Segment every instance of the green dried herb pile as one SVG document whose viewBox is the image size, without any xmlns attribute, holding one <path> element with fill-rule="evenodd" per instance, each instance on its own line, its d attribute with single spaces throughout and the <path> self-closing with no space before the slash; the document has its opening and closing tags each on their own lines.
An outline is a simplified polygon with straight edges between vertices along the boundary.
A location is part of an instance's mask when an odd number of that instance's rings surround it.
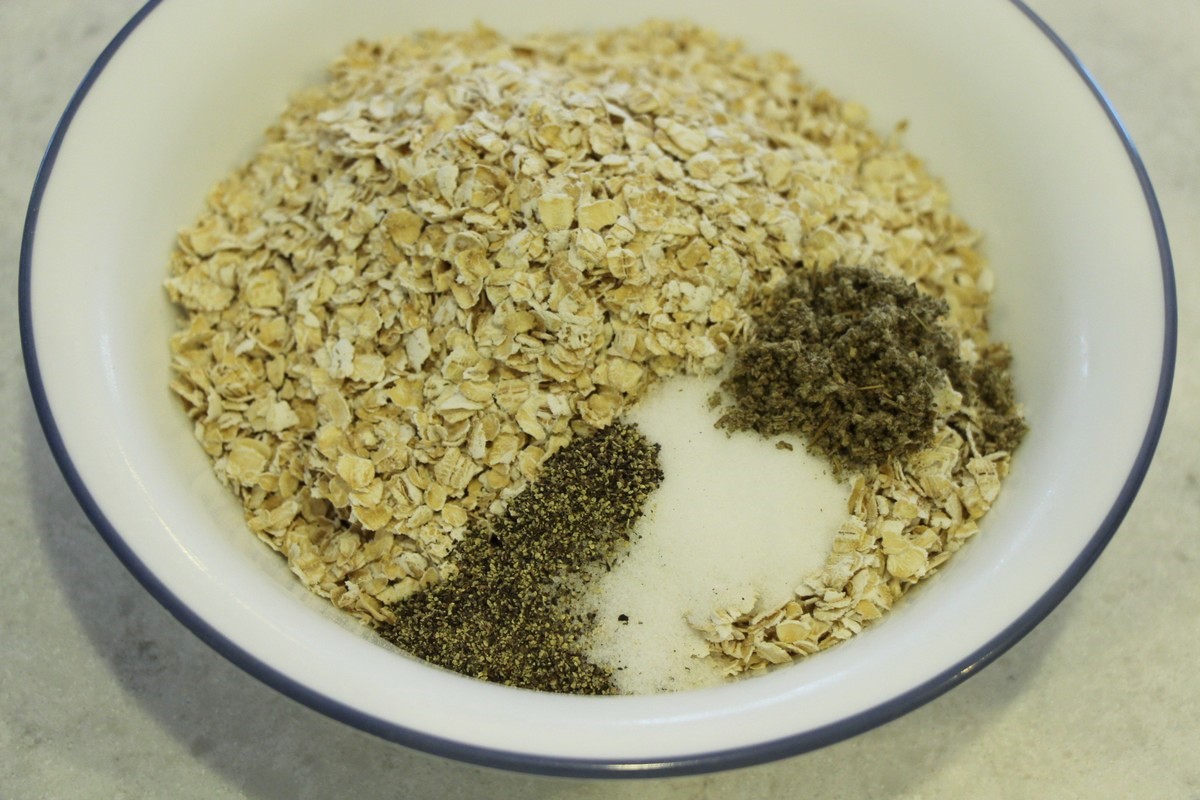
<svg viewBox="0 0 1200 800">
<path fill-rule="evenodd" d="M 397 622 L 379 630 L 385 638 L 418 657 L 466 675 L 530 689 L 585 694 L 609 694 L 615 691 L 609 671 L 586 660 L 583 644 L 593 621 L 573 614 L 570 607 L 596 571 L 611 567 L 627 545 L 648 496 L 663 480 L 658 446 L 650 442 L 633 426 L 618 422 L 599 432 L 575 440 L 547 460 L 537 480 L 511 502 L 506 514 L 495 521 L 490 529 L 470 532 L 456 550 L 457 575 L 393 606 Z"/>
<path fill-rule="evenodd" d="M 927 295 L 905 280 L 863 267 L 836 267 L 818 272 L 799 267 L 775 290 L 755 317 L 755 337 L 737 353 L 730 375 L 722 386 L 736 401 L 718 423 L 729 430 L 754 430 L 766 436 L 793 433 L 803 436 L 812 452 L 826 456 L 837 470 L 858 470 L 913 453 L 932 442 L 938 411 L 936 399 L 946 381 L 963 396 L 963 408 L 976 409 L 977 443 L 993 450 L 1012 450 L 1024 435 L 1025 425 L 1014 402 L 1007 349 L 1000 345 L 988 345 L 974 366 L 960 358 L 957 338 L 939 321 L 949 311 L 945 301 Z"/>
</svg>

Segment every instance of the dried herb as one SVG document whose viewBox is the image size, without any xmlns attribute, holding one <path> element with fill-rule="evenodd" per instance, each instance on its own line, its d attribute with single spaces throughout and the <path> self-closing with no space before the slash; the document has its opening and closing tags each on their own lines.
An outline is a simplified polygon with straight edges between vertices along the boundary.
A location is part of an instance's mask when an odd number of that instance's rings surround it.
<svg viewBox="0 0 1200 800">
<path fill-rule="evenodd" d="M 1012 451 L 1020 444 L 1028 428 L 1016 402 L 1010 372 L 1011 354 L 1006 344 L 992 343 L 983 349 L 971 375 L 971 380 L 964 395 L 967 404 L 977 407 L 977 429 L 975 433 L 976 446 L 985 452 Z"/>
<path fill-rule="evenodd" d="M 959 357 L 958 341 L 940 322 L 949 309 L 945 302 L 924 293 L 905 281 L 868 268 L 835 267 L 827 271 L 796 270 L 773 293 L 755 319 L 755 337 L 737 354 L 731 374 L 722 385 L 736 403 L 717 423 L 730 430 L 754 430 L 767 437 L 792 432 L 804 436 L 811 451 L 827 456 L 837 470 L 860 469 L 913 453 L 932 441 L 937 413 L 936 396 L 947 381 L 963 395 L 965 405 L 979 400 L 984 409 L 982 424 L 996 445 L 1017 443 L 1025 429 L 1013 402 L 1005 349 L 993 347 L 974 369 Z"/>
<path fill-rule="evenodd" d="M 611 567 L 625 548 L 648 495 L 663 481 L 657 448 L 634 427 L 619 422 L 586 438 L 578 438 L 546 461 L 538 479 L 512 501 L 506 514 L 489 529 L 471 532 L 456 550 L 457 575 L 394 606 L 397 622 L 380 630 L 384 637 L 417 656 L 460 673 L 490 681 L 546 691 L 597 694 L 614 693 L 609 671 L 586 660 L 583 644 L 592 621 L 570 612 L 570 607 L 595 571 Z"/>
</svg>

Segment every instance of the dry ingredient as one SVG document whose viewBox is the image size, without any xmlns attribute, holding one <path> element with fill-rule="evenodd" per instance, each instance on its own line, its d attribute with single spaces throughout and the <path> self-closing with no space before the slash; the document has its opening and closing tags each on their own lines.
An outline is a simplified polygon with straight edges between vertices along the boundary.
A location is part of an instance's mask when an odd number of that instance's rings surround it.
<svg viewBox="0 0 1200 800">
<path fill-rule="evenodd" d="M 975 409 L 974 436 L 977 449 L 986 452 L 1010 452 L 1020 444 L 1028 429 L 1022 410 L 1015 397 L 1015 391 L 1010 371 L 1012 360 L 1011 352 L 1004 342 L 991 342 L 981 349 L 969 379 L 965 382 L 968 404 Z"/>
<path fill-rule="evenodd" d="M 659 450 L 633 426 L 617 422 L 597 434 L 577 438 L 546 461 L 541 474 L 488 529 L 472 532 L 456 550 L 456 574 L 442 583 L 401 601 L 394 609 L 396 622 L 380 629 L 382 636 L 417 656 L 465 675 L 526 688 L 583 694 L 613 694 L 611 672 L 587 658 L 587 640 L 593 621 L 574 609 L 595 573 L 610 569 L 627 548 L 646 499 L 664 478 L 658 459 Z"/>
<path fill-rule="evenodd" d="M 995 438 L 999 449 L 1012 449 L 1023 433 L 1023 423 L 1015 409 L 1010 377 L 996 357 L 982 358 L 974 371 L 960 356 L 958 340 L 940 321 L 949 307 L 900 278 L 862 267 L 810 271 L 800 266 L 773 293 L 756 315 L 755 337 L 738 353 L 730 376 L 722 385 L 732 396 L 736 405 L 724 414 L 718 424 L 731 430 L 754 430 L 768 437 L 790 431 L 804 436 L 810 449 L 828 456 L 836 469 L 860 470 L 910 455 L 932 442 L 938 410 L 948 392 L 960 392 L 971 405 L 976 393 L 975 372 L 986 389 L 980 396 L 984 412 L 991 416 L 980 429 Z"/>
<path fill-rule="evenodd" d="M 902 276 L 947 304 L 946 325 L 959 336 L 966 363 L 1005 358 L 988 343 L 986 317 L 992 275 L 976 249 L 978 234 L 952 213 L 944 190 L 894 136 L 880 137 L 868 127 L 865 109 L 810 86 L 786 56 L 756 53 L 688 23 L 655 23 L 592 34 L 543 34 L 508 40 L 485 28 L 352 44 L 331 68 L 328 81 L 295 95 L 253 158 L 214 187 L 199 218 L 180 232 L 165 287 L 183 316 L 171 343 L 173 382 L 218 477 L 240 498 L 252 531 L 282 555 L 307 587 L 372 625 L 394 624 L 401 601 L 447 580 L 463 547 L 504 514 L 575 437 L 608 427 L 662 377 L 714 374 L 749 333 L 751 315 L 798 261 L 817 271 L 838 264 Z M 851 495 L 851 514 L 821 575 L 780 609 L 721 608 L 700 626 L 731 672 L 786 660 L 852 634 L 970 535 L 1008 468 L 1005 423 L 1006 385 L 982 382 L 983 406 L 966 404 L 923 450 L 864 472 Z"/>
</svg>

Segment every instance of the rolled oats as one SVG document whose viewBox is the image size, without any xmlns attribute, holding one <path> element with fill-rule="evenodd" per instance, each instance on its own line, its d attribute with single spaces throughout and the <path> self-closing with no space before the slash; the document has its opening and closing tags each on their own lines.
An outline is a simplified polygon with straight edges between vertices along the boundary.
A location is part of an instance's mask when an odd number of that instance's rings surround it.
<svg viewBox="0 0 1200 800">
<path fill-rule="evenodd" d="M 296 94 L 254 157 L 214 187 L 199 218 L 179 233 L 165 289 L 184 315 L 171 341 L 174 392 L 180 397 L 218 476 L 241 498 L 251 530 L 282 555 L 307 587 L 365 620 L 388 621 L 390 604 L 447 576 L 452 551 L 474 523 L 501 510 L 580 429 L 606 427 L 661 377 L 715 372 L 749 330 L 749 310 L 799 260 L 810 268 L 861 265 L 906 277 L 950 304 L 948 323 L 970 344 L 984 345 L 990 272 L 976 249 L 978 235 L 950 211 L 945 191 L 897 141 L 871 132 L 864 109 L 809 86 L 784 56 L 756 55 L 691 24 L 656 22 L 592 35 L 547 33 L 509 41 L 485 28 L 352 44 L 331 67 L 328 81 Z M 729 608 L 694 623 L 734 674 L 814 653 L 860 630 L 972 535 L 1008 468 L 1007 453 L 975 453 L 969 433 L 944 424 L 934 446 L 858 478 L 830 561 L 780 609 Z M 947 419 L 961 398 L 941 400 Z"/>
</svg>

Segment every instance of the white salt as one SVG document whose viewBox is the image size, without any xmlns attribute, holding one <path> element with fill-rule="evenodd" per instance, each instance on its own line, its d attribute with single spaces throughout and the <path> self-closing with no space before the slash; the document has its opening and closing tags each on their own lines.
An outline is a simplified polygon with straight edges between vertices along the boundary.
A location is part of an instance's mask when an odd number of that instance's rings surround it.
<svg viewBox="0 0 1200 800">
<path fill-rule="evenodd" d="M 627 415 L 651 441 L 660 444 L 664 482 L 652 495 L 626 558 L 598 579 L 589 602 L 598 619 L 590 657 L 614 668 L 615 683 L 621 692 L 639 694 L 692 688 L 721 682 L 719 663 L 707 655 L 707 642 L 687 622 L 689 615 L 705 619 L 713 610 L 758 600 L 758 609 L 781 606 L 791 598 L 795 586 L 824 563 L 839 525 L 845 520 L 849 485 L 835 480 L 826 461 L 808 454 L 801 440 L 788 436 L 766 439 L 752 432 L 730 434 L 713 426 L 720 412 L 709 408 L 708 397 L 719 388 L 719 379 L 677 378 L 660 385 Z M 776 445 L 783 440 L 792 450 Z"/>
</svg>

